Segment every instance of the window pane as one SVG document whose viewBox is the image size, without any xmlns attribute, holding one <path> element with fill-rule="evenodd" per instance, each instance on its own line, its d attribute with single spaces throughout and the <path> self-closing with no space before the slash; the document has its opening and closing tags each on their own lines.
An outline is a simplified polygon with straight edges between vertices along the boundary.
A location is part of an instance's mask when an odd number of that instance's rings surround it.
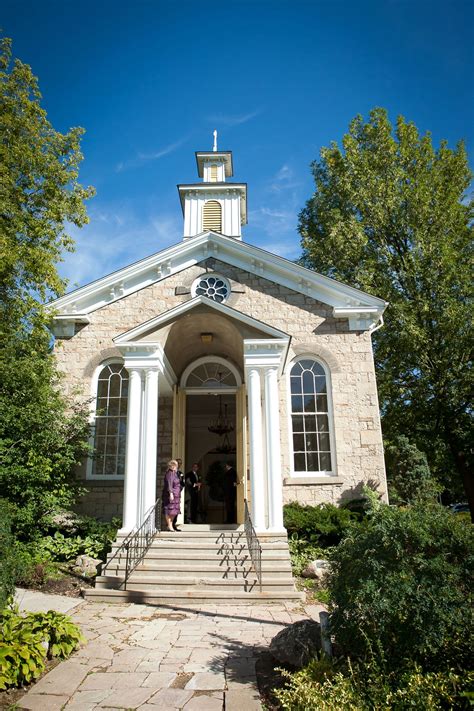
<svg viewBox="0 0 474 711">
<path fill-rule="evenodd" d="M 305 395 L 303 396 L 304 404 L 304 408 L 305 412 L 315 412 L 315 399 L 313 395 Z"/>
<path fill-rule="evenodd" d="M 331 460 L 330 453 L 328 452 L 321 452 L 320 455 L 320 461 L 321 471 L 331 471 Z"/>
<path fill-rule="evenodd" d="M 312 372 L 306 370 L 303 374 L 303 392 L 313 394 L 314 392 L 314 378 Z"/>
<path fill-rule="evenodd" d="M 320 375 L 325 376 L 324 369 L 321 364 L 315 361 L 312 368 L 314 374 L 316 375 Z"/>
<path fill-rule="evenodd" d="M 105 435 L 106 431 L 106 422 L 105 418 L 97 417 L 95 423 L 95 433 L 96 437 Z"/>
<path fill-rule="evenodd" d="M 292 415 L 293 432 L 302 432 L 303 430 L 303 416 L 297 415 Z"/>
<path fill-rule="evenodd" d="M 295 471 L 306 471 L 305 456 L 304 454 L 295 454 L 294 457 L 294 467 Z"/>
<path fill-rule="evenodd" d="M 298 363 L 295 363 L 291 370 L 291 375 L 294 376 L 299 375 L 301 374 L 303 369 L 300 361 L 296 362 Z"/>
<path fill-rule="evenodd" d="M 316 391 L 319 393 L 325 393 L 327 392 L 326 385 L 326 378 L 324 377 L 317 376 L 315 379 L 315 383 Z"/>
<path fill-rule="evenodd" d="M 107 411 L 107 415 L 110 416 L 118 416 L 120 413 L 120 399 L 118 398 L 110 398 L 109 401 Z"/>
<path fill-rule="evenodd" d="M 127 415 L 128 401 L 126 398 L 121 398 L 120 401 L 120 415 L 125 416 Z"/>
<path fill-rule="evenodd" d="M 305 439 L 306 447 L 301 449 L 306 449 L 306 451 L 317 451 L 318 449 L 318 438 L 317 440 L 318 435 L 315 433 L 307 433 L 305 437 Z"/>
<path fill-rule="evenodd" d="M 307 471 L 319 471 L 318 455 L 317 452 L 308 452 L 307 455 Z"/>
<path fill-rule="evenodd" d="M 291 401 L 292 399 L 292 412 L 302 412 L 303 408 L 303 400 L 301 396 L 292 396 Z"/>
<path fill-rule="evenodd" d="M 311 370 L 314 364 L 314 361 L 312 360 L 300 360 L 302 361 L 298 361 L 298 363 L 302 369 L 307 370 Z"/>
<path fill-rule="evenodd" d="M 102 416 L 106 414 L 107 406 L 107 397 L 98 397 L 97 400 L 97 406 L 96 410 L 98 414 Z"/>
<path fill-rule="evenodd" d="M 111 376 L 110 380 L 109 397 L 120 397 L 121 383 L 121 377 L 117 374 Z"/>
<path fill-rule="evenodd" d="M 125 461 L 124 457 L 119 457 L 117 461 L 117 467 L 116 474 L 119 476 L 124 476 L 125 472 Z"/>
<path fill-rule="evenodd" d="M 106 456 L 110 456 L 115 458 L 117 452 L 118 438 L 115 436 L 109 436 L 111 437 L 107 437 L 106 446 Z"/>
<path fill-rule="evenodd" d="M 318 395 L 317 398 L 317 411 L 320 412 L 327 412 L 328 410 L 327 400 L 327 396 L 325 395 Z"/>
<path fill-rule="evenodd" d="M 302 390 L 302 388 L 301 377 L 297 376 L 292 376 L 291 379 L 291 393 L 294 394 L 301 394 Z"/>
<path fill-rule="evenodd" d="M 296 452 L 304 452 L 305 450 L 305 438 L 304 434 L 294 434 L 293 439 L 293 444 L 295 453 Z"/>
<path fill-rule="evenodd" d="M 111 364 L 107 367 L 109 368 L 111 373 L 118 373 L 122 370 L 123 366 L 122 364 L 118 363 L 113 363 L 115 364 Z"/>
<path fill-rule="evenodd" d="M 329 433 L 319 433 L 319 450 L 322 451 L 330 451 L 330 440 Z"/>
<path fill-rule="evenodd" d="M 307 432 L 311 432 L 309 431 L 315 432 L 316 430 L 316 417 L 313 415 L 306 415 L 304 416 L 305 426 L 305 431 Z"/>
<path fill-rule="evenodd" d="M 116 473 L 116 460 L 115 456 L 106 456 L 105 461 L 104 473 L 106 476 L 115 475 Z"/>
<path fill-rule="evenodd" d="M 118 425 L 119 421 L 118 418 L 113 417 L 115 418 L 107 418 L 108 420 L 107 434 L 108 436 L 115 435 L 118 433 Z"/>
<path fill-rule="evenodd" d="M 97 394 L 99 398 L 106 398 L 108 393 L 108 380 L 99 380 L 98 385 L 98 389 Z"/>
<path fill-rule="evenodd" d="M 329 432 L 328 420 L 328 416 L 326 415 L 317 415 L 317 419 L 318 429 L 319 432 Z"/>
</svg>

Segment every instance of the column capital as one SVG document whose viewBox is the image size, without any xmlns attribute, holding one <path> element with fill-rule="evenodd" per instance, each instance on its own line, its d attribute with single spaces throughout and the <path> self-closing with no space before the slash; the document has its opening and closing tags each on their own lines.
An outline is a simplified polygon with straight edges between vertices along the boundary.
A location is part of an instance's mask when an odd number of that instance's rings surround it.
<svg viewBox="0 0 474 711">
<path fill-rule="evenodd" d="M 289 345 L 289 339 L 244 339 L 244 365 L 246 372 L 251 369 L 256 368 L 261 369 L 276 368 L 279 374 L 281 374 L 285 360 Z"/>
</svg>

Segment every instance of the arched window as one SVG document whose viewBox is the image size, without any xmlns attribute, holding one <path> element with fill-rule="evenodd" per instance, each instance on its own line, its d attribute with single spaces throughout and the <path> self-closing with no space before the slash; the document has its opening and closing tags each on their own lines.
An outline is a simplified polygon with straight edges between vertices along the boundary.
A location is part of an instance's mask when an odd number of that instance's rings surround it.
<svg viewBox="0 0 474 711">
<path fill-rule="evenodd" d="M 203 211 L 203 231 L 212 230 L 218 232 L 222 232 L 222 211 L 221 204 L 215 200 L 209 200 L 204 204 Z"/>
<path fill-rule="evenodd" d="M 330 408 L 326 374 L 322 364 L 311 358 L 304 358 L 296 362 L 291 369 L 290 373 L 291 391 L 291 408 L 293 447 L 293 464 L 295 473 L 332 473 L 330 418 Z"/>
<path fill-rule="evenodd" d="M 91 477 L 96 478 L 122 478 L 125 473 L 125 456 L 129 374 L 121 363 L 112 363 L 103 367 L 99 374 L 97 386 L 97 394 L 94 427 L 94 457 L 92 462 Z"/>
<path fill-rule="evenodd" d="M 232 364 L 217 356 L 205 356 L 190 364 L 184 371 L 181 380 L 181 386 L 190 389 L 202 388 L 207 390 L 234 389 L 241 385 L 241 378 L 236 367 Z"/>
</svg>

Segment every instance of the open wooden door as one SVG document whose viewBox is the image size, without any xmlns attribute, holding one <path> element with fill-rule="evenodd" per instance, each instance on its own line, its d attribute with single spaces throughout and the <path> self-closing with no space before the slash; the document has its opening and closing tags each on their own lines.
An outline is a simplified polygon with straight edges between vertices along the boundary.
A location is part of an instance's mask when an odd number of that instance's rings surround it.
<svg viewBox="0 0 474 711">
<path fill-rule="evenodd" d="M 237 524 L 244 524 L 244 498 L 248 500 L 247 455 L 247 418 L 246 387 L 243 383 L 238 389 L 236 393 L 236 466 L 238 478 L 237 497 Z"/>
<path fill-rule="evenodd" d="M 186 392 L 175 385 L 173 396 L 173 418 L 172 441 L 172 459 L 180 458 L 182 461 L 183 474 L 186 472 L 185 451 L 185 436 L 186 414 Z M 178 517 L 178 523 L 182 523 L 184 519 L 185 493 L 185 489 L 183 489 L 181 495 L 181 513 Z"/>
</svg>

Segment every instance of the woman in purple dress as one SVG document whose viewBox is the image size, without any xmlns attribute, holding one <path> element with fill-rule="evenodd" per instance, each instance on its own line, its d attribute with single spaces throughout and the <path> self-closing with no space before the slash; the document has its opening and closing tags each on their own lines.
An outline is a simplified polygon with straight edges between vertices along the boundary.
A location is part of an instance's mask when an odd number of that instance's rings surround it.
<svg viewBox="0 0 474 711">
<path fill-rule="evenodd" d="M 168 468 L 164 478 L 164 483 L 162 496 L 163 506 L 163 510 L 168 530 L 173 531 L 173 518 L 180 513 L 180 499 L 181 489 L 179 477 L 177 473 L 178 465 L 176 460 L 172 460 L 168 462 Z"/>
</svg>

